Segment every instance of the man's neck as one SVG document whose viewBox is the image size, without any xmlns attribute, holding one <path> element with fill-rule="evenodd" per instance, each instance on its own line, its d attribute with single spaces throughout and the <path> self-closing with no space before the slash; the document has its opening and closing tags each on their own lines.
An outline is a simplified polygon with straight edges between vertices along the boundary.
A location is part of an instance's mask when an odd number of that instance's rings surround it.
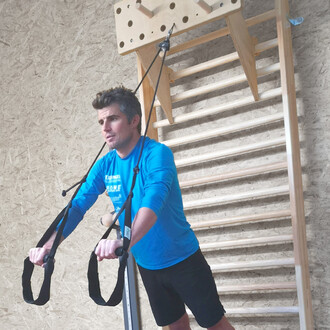
<svg viewBox="0 0 330 330">
<path fill-rule="evenodd" d="M 137 134 L 134 134 L 128 145 L 124 148 L 116 149 L 117 155 L 122 159 L 128 156 L 134 148 L 138 142 L 141 136 L 138 132 Z"/>
</svg>

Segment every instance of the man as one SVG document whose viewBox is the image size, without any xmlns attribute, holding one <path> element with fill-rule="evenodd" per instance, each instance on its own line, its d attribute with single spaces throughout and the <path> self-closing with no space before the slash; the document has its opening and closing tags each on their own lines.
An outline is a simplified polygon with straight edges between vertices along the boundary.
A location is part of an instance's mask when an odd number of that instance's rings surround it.
<svg viewBox="0 0 330 330">
<path fill-rule="evenodd" d="M 224 315 L 225 311 L 220 303 L 212 273 L 199 248 L 199 243 L 184 215 L 181 195 L 173 155 L 170 149 L 164 145 L 146 137 L 132 200 L 132 221 L 130 250 L 134 256 L 147 292 L 153 313 L 158 325 L 181 330 L 190 329 L 188 316 L 185 310 L 184 303 L 188 306 L 201 326 L 210 329 L 233 329 Z M 98 93 L 93 103 L 94 108 L 98 110 L 98 121 L 101 126 L 103 136 L 107 144 L 113 150 L 96 162 L 82 187 L 73 201 L 63 233 L 63 240 L 71 233 L 100 194 L 107 190 L 117 213 L 125 201 L 131 186 L 134 168 L 138 159 L 143 139 L 141 135 L 141 106 L 135 95 L 129 90 L 123 87 L 119 87 Z M 99 260 L 117 258 L 115 250 L 123 245 L 122 240 L 107 240 L 100 240 L 95 252 Z M 42 266 L 44 256 L 49 252 L 55 236 L 55 232 L 44 247 L 31 249 L 29 254 L 31 262 Z M 124 226 L 124 215 L 119 218 L 122 231 Z"/>
</svg>

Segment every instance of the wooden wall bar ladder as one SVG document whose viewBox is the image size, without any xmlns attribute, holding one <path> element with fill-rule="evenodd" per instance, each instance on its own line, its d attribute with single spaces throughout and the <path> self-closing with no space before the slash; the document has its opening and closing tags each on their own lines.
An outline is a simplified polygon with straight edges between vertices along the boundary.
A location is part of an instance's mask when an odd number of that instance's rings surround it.
<svg viewBox="0 0 330 330">
<path fill-rule="evenodd" d="M 208 0 L 122 0 L 115 4 L 115 10 L 118 50 L 123 55 L 133 52 L 137 54 L 138 80 L 142 77 L 157 49 L 158 43 L 163 40 L 171 26 L 175 23 L 172 39 L 188 31 L 195 31 L 193 39 L 180 41 L 173 45 L 168 54 L 172 58 L 208 43 L 212 43 L 227 35 L 231 37 L 234 49 L 227 54 L 190 65 L 176 65 L 175 60 L 164 68 L 156 101 L 154 106 L 158 112 L 154 111 L 148 133 L 149 137 L 158 140 L 172 148 L 178 170 L 186 215 L 201 242 L 201 248 L 209 262 L 217 283 L 219 295 L 228 300 L 227 315 L 236 319 L 252 314 L 251 323 L 259 316 L 269 316 L 296 317 L 301 329 L 313 329 L 313 325 L 302 180 L 292 45 L 290 28 L 288 0 L 274 0 L 274 9 L 246 20 L 242 16 L 243 0 L 212 1 Z M 243 307 L 231 302 L 229 298 L 249 294 L 257 296 L 261 293 L 294 293 L 298 301 L 297 305 L 281 304 L 259 304 Z M 148 114 L 161 61 L 159 57 L 140 89 L 140 100 L 144 110 L 144 119 Z M 214 72 L 238 60 L 242 70 L 225 78 L 207 81 L 201 85 L 193 86 L 197 75 L 204 72 Z M 271 20 L 275 21 L 274 28 L 278 37 L 260 42 L 250 34 L 249 28 Z M 205 24 L 215 22 L 223 18 L 227 26 L 209 33 L 200 34 L 196 31 Z M 246 275 L 246 281 L 218 283 L 218 278 L 232 278 L 236 273 L 239 279 Z M 240 97 L 227 97 L 225 102 L 220 98 L 229 91 Z M 211 100 L 193 108 L 196 100 Z M 193 110 L 180 111 L 187 103 Z M 210 102 L 216 93 L 219 102 Z M 268 52 L 276 52 L 277 47 L 279 54 L 267 56 Z M 259 273 L 253 282 L 250 274 Z M 278 273 L 278 277 L 270 280 L 269 276 Z M 259 65 L 258 56 L 265 56 Z M 191 83 L 180 82 L 191 78 Z M 209 128 L 204 124 L 209 120 Z M 224 121 L 231 117 L 230 123 Z M 231 253 L 237 258 L 232 260 Z"/>
</svg>

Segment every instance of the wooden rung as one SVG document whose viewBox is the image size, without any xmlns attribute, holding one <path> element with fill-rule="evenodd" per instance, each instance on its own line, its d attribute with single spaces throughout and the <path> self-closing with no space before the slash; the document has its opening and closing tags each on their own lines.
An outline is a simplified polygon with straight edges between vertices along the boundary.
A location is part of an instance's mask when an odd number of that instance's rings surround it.
<svg viewBox="0 0 330 330">
<path fill-rule="evenodd" d="M 263 42 L 259 43 L 255 45 L 255 53 L 258 54 L 262 52 L 278 46 L 278 39 L 276 38 Z"/>
<path fill-rule="evenodd" d="M 191 143 L 198 142 L 209 139 L 219 137 L 221 136 L 255 128 L 260 126 L 267 125 L 283 120 L 283 114 L 282 112 L 274 114 L 267 116 L 261 117 L 246 121 L 242 122 L 229 126 L 222 127 L 212 130 L 208 130 L 194 134 L 186 136 L 179 137 L 174 139 L 162 141 L 162 143 L 169 147 L 173 147 L 180 146 L 187 143 Z"/>
<path fill-rule="evenodd" d="M 256 176 L 261 174 L 284 170 L 287 169 L 287 162 L 276 162 L 278 163 L 273 163 L 255 167 L 247 168 L 211 176 L 207 176 L 185 181 L 180 183 L 180 189 L 191 187 L 198 186 L 206 184 L 212 184 L 218 182 L 230 180 L 235 179 L 244 178 L 252 176 Z"/>
<path fill-rule="evenodd" d="M 297 306 L 276 306 L 274 307 L 257 307 L 245 308 L 247 307 L 241 308 L 226 308 L 226 314 L 229 315 L 242 314 L 240 315 L 253 314 L 298 314 L 299 312 L 299 307 Z"/>
<path fill-rule="evenodd" d="M 285 259 L 262 260 L 248 261 L 241 261 L 228 263 L 224 263 L 215 265 L 210 265 L 211 269 L 213 273 L 217 273 L 237 271 L 256 270 L 264 269 L 268 269 L 284 267 L 292 267 L 295 265 L 294 258 L 287 258 Z"/>
<path fill-rule="evenodd" d="M 231 157 L 241 155 L 248 153 L 267 149 L 277 147 L 284 146 L 286 141 L 284 136 L 279 138 L 268 141 L 264 141 L 247 145 L 232 148 L 208 153 L 182 159 L 175 161 L 177 168 L 198 164 L 203 162 L 216 160 L 218 159 Z"/>
<path fill-rule="evenodd" d="M 239 59 L 239 56 L 237 52 L 233 52 L 233 53 L 213 59 L 209 61 L 192 66 L 181 70 L 175 71 L 170 71 L 169 73 L 170 81 L 173 82 L 178 79 L 203 71 L 211 69 L 224 64 L 232 62 Z M 278 45 L 277 38 L 271 40 L 260 43 L 255 46 L 255 54 L 258 54 L 264 51 L 277 46 Z"/>
<path fill-rule="evenodd" d="M 248 80 L 247 79 L 245 73 L 244 73 L 237 76 L 228 78 L 208 85 L 196 88 L 179 93 L 176 94 L 170 97 L 173 104 L 174 103 L 205 94 L 228 87 L 242 83 Z M 280 70 L 280 63 L 276 63 L 262 68 L 257 69 L 257 77 L 264 76 L 276 72 Z M 162 104 L 157 99 L 154 104 L 155 106 L 159 106 Z"/>
<path fill-rule="evenodd" d="M 252 222 L 272 220 L 286 219 L 290 217 L 291 213 L 290 209 L 285 210 L 280 210 L 269 212 L 258 214 L 249 215 L 243 216 L 230 217 L 222 219 L 218 219 L 207 221 L 191 222 L 191 226 L 194 231 L 198 230 L 202 230 L 224 226 L 229 225 L 234 225 Z"/>
<path fill-rule="evenodd" d="M 204 243 L 200 244 L 201 251 L 211 251 L 225 249 L 229 249 L 247 247 L 274 244 L 291 243 L 293 240 L 293 235 L 291 234 L 289 235 L 282 235 L 262 237 L 251 238 L 231 240 L 216 242 L 208 243 Z"/>
<path fill-rule="evenodd" d="M 231 110 L 241 107 L 247 106 L 255 102 L 253 97 L 249 96 L 235 101 L 220 105 L 210 108 L 192 112 L 187 114 L 179 115 L 173 118 L 173 124 L 182 123 L 191 120 L 197 119 Z M 281 96 L 282 92 L 281 88 L 276 88 L 259 94 L 259 102 L 265 101 Z M 166 119 L 152 123 L 154 128 L 159 128 L 169 126 L 172 124 Z"/>
<path fill-rule="evenodd" d="M 246 316 L 265 315 L 279 315 L 298 314 L 299 312 L 299 307 L 297 306 L 273 306 L 271 307 L 253 307 L 231 308 L 226 308 L 226 315 L 229 316 Z M 187 309 L 187 313 L 190 318 L 194 317 L 191 311 Z"/>
<path fill-rule="evenodd" d="M 279 291 L 296 290 L 296 282 L 277 282 L 273 283 L 261 283 L 255 284 L 239 285 L 221 286 L 217 288 L 218 292 L 219 295 L 231 293 L 259 292 L 270 291 Z"/>
<path fill-rule="evenodd" d="M 218 196 L 202 199 L 195 200 L 187 202 L 183 202 L 184 209 L 185 211 L 193 209 L 211 207 L 224 204 L 231 203 L 239 202 L 249 200 L 264 198 L 268 198 L 268 197 L 285 195 L 289 193 L 289 188 L 286 184 L 285 186 L 278 186 L 265 189 L 248 191 L 246 192 L 229 195 L 224 195 Z"/>
<path fill-rule="evenodd" d="M 202 36 L 186 42 L 178 45 L 173 46 L 169 51 L 168 54 L 174 54 L 181 51 L 186 50 L 191 48 L 227 35 L 229 34 L 229 29 L 226 27 L 221 29 Z M 276 14 L 274 9 L 254 17 L 252 17 L 246 20 L 246 23 L 248 27 L 258 24 L 276 17 L 275 16 Z"/>
</svg>

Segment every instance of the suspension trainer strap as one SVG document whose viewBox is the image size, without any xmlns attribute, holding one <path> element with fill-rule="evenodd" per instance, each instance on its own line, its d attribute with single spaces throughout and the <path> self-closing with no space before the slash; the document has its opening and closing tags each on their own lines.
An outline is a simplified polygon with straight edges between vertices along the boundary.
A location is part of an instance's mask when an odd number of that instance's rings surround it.
<svg viewBox="0 0 330 330">
<path fill-rule="evenodd" d="M 115 223 L 123 211 L 125 209 L 125 214 L 123 238 L 123 247 L 116 250 L 116 255 L 121 256 L 119 260 L 120 264 L 119 266 L 116 286 L 108 301 L 105 301 L 101 295 L 98 271 L 98 265 L 97 258 L 95 254 L 95 250 L 91 253 L 87 275 L 89 283 L 89 294 L 96 304 L 104 306 L 115 306 L 121 302 L 123 293 L 124 283 L 124 276 L 129 254 L 128 250 L 129 248 L 131 237 L 131 207 L 133 195 L 133 190 L 135 186 L 136 178 L 139 171 L 139 163 L 141 159 L 148 128 L 150 123 L 151 115 L 163 68 L 167 52 L 170 48 L 170 44 L 169 40 L 173 30 L 174 25 L 173 25 L 164 41 L 159 44 L 159 49 L 154 59 L 146 72 L 148 72 L 162 49 L 164 53 L 159 74 L 155 89 L 153 98 L 150 109 L 145 131 L 143 138 L 137 163 L 134 169 L 134 173 L 131 188 L 127 198 L 121 209 L 117 214 L 112 224 L 103 236 L 102 239 L 106 239 L 108 236 Z M 135 91 L 135 93 L 142 82 L 141 81 Z M 146 77 L 146 73 L 142 79 L 142 80 Z"/>
<path fill-rule="evenodd" d="M 80 188 L 85 181 L 90 171 L 107 143 L 104 143 L 86 174 L 79 182 L 69 189 L 69 190 L 78 185 L 79 185 L 68 204 L 57 216 L 53 222 L 46 231 L 36 246 L 38 248 L 42 247 L 49 239 L 56 229 L 59 223 L 61 222 L 51 249 L 48 255 L 45 256 L 44 263 L 44 279 L 37 299 L 34 300 L 31 285 L 31 279 L 34 269 L 34 264 L 30 261 L 28 256 L 24 261 L 24 265 L 22 277 L 23 297 L 26 302 L 30 304 L 43 305 L 49 300 L 50 296 L 51 277 L 54 270 L 54 258 L 62 236 L 63 230 L 67 221 L 69 209 L 71 209 L 72 201 L 77 194 Z"/>
</svg>

